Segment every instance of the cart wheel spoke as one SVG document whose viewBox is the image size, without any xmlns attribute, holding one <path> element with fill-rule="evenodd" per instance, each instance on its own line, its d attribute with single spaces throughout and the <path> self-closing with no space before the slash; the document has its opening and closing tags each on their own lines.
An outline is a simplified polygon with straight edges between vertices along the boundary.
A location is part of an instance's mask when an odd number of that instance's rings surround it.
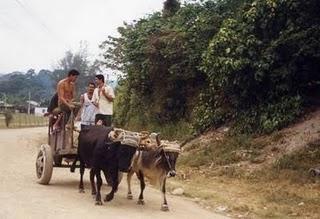
<svg viewBox="0 0 320 219">
<path fill-rule="evenodd" d="M 39 157 L 37 160 L 37 164 L 41 165 L 39 164 L 43 163 L 44 159 L 43 157 Z"/>
</svg>

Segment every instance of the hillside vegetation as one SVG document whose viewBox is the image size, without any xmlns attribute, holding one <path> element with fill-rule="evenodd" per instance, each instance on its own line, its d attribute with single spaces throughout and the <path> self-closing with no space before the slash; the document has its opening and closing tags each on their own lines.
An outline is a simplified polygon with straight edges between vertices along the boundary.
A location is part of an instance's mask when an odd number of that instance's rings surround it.
<svg viewBox="0 0 320 219">
<path fill-rule="evenodd" d="M 266 0 L 220 0 L 216 1 L 192 1 L 183 5 L 176 1 L 166 1 L 162 12 L 157 12 L 118 28 L 120 37 L 109 37 L 101 46 L 105 60 L 105 65 L 111 68 L 120 70 L 124 73 L 116 102 L 116 122 L 120 125 L 139 125 L 143 127 L 152 125 L 161 126 L 180 121 L 191 123 L 195 132 L 201 132 L 211 127 L 218 127 L 223 124 L 230 123 L 233 130 L 239 133 L 268 133 L 283 128 L 300 116 L 304 108 L 314 103 L 315 90 L 318 89 L 320 62 L 319 38 L 320 34 L 320 16 L 317 10 L 320 2 L 316 0 Z"/>
</svg>

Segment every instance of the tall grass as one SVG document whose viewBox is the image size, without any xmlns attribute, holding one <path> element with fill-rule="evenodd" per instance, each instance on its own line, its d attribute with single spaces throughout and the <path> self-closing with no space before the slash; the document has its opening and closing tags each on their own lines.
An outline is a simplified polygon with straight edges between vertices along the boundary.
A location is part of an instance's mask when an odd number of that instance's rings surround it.
<svg viewBox="0 0 320 219">
<path fill-rule="evenodd" d="M 160 133 L 161 139 L 174 140 L 183 141 L 186 139 L 190 138 L 190 136 L 192 136 L 194 130 L 191 124 L 185 121 L 181 121 L 174 123 L 168 123 L 161 125 L 150 122 L 145 125 L 143 125 L 138 121 L 133 121 L 129 124 L 124 127 L 125 128 L 134 131 L 146 131 Z"/>
<path fill-rule="evenodd" d="M 311 142 L 304 148 L 300 150 L 293 153 L 284 155 L 273 164 L 273 167 L 278 170 L 291 170 L 298 171 L 307 172 L 310 168 L 320 164 L 320 142 L 317 140 L 313 142 Z"/>
</svg>

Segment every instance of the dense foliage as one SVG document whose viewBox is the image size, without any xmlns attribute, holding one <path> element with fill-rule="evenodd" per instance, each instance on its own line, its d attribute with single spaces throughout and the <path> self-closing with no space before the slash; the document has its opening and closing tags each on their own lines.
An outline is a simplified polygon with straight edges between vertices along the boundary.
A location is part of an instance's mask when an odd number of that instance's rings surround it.
<svg viewBox="0 0 320 219">
<path fill-rule="evenodd" d="M 231 123 L 236 130 L 243 132 L 270 132 L 286 125 L 294 120 L 302 111 L 304 104 L 308 103 L 319 78 L 320 62 L 320 16 L 317 10 L 320 6 L 320 2 L 316 0 L 250 0 L 222 0 L 218 1 L 197 1 L 181 5 L 176 1 L 165 1 L 163 13 L 159 12 L 118 28 L 120 37 L 109 37 L 101 46 L 104 52 L 105 64 L 109 67 L 123 72 L 123 78 L 119 87 L 116 105 L 116 121 L 122 125 L 138 123 L 142 126 L 149 123 L 166 124 L 183 120 L 192 122 L 196 130 L 200 131 L 226 123 Z"/>
<path fill-rule="evenodd" d="M 123 124 L 131 121 L 143 124 L 156 122 L 161 124 L 171 122 L 175 122 L 183 118 L 189 119 L 195 102 L 200 92 L 199 88 L 203 86 L 206 82 L 205 75 L 198 68 L 201 59 L 202 53 L 207 47 L 209 41 L 217 31 L 222 21 L 221 16 L 217 13 L 213 2 L 208 2 L 202 5 L 198 3 L 185 5 L 173 15 L 164 17 L 159 13 L 154 14 L 133 24 L 127 24 L 123 27 L 118 28 L 122 37 L 116 38 L 111 37 L 100 46 L 105 50 L 106 63 L 109 67 L 118 69 L 125 73 L 121 88 L 119 88 L 119 97 L 117 101 L 116 117 L 121 124 Z"/>
<path fill-rule="evenodd" d="M 202 99 L 206 105 L 198 110 L 198 113 L 208 115 L 210 120 L 198 120 L 201 126 L 209 125 L 213 121 L 217 123 L 224 122 L 228 119 L 235 118 L 239 127 L 250 131 L 257 130 L 269 132 L 287 125 L 301 112 L 301 108 L 310 89 L 309 83 L 319 80 L 320 61 L 319 56 L 320 17 L 316 10 L 320 5 L 319 1 L 312 0 L 306 1 L 292 0 L 288 1 L 277 0 L 257 1 L 245 7 L 236 18 L 225 19 L 219 31 L 210 42 L 207 50 L 204 54 L 202 68 L 208 77 L 209 88 L 207 94 L 211 97 Z"/>
</svg>

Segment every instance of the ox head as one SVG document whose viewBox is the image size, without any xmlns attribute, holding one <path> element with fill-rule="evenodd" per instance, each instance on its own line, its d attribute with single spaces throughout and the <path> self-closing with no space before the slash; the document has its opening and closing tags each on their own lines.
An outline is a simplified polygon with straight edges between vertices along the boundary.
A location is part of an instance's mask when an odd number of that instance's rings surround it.
<svg viewBox="0 0 320 219">
<path fill-rule="evenodd" d="M 140 132 L 140 137 L 139 148 L 143 150 L 151 150 L 155 149 L 159 146 L 160 146 L 159 134 L 157 133 L 150 133 L 146 131 L 142 131 L 144 132 Z"/>
<path fill-rule="evenodd" d="M 176 174 L 175 165 L 176 167 L 176 162 L 180 152 L 181 152 L 181 148 L 179 144 L 177 142 L 161 141 L 161 144 L 159 148 L 161 150 L 162 156 L 164 160 L 164 167 L 167 173 L 168 177 L 174 177 Z"/>
</svg>

